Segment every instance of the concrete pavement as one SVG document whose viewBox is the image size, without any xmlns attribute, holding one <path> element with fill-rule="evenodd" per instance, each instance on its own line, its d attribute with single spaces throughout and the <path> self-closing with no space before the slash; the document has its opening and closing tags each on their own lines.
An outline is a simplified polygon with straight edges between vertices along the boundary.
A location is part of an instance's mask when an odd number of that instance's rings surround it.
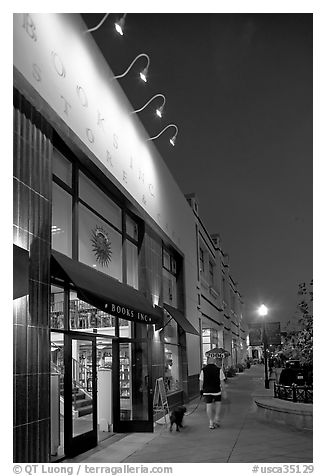
<svg viewBox="0 0 326 476">
<path fill-rule="evenodd" d="M 205 463 L 311 463 L 313 459 L 313 444 L 312 431 L 301 431 L 293 429 L 284 425 L 262 421 L 257 416 L 257 410 L 254 401 L 255 397 L 271 396 L 274 391 L 264 389 L 264 368 L 259 364 L 232 378 L 228 379 L 227 388 L 229 403 L 225 403 L 222 408 L 222 423 L 219 429 L 209 430 L 204 402 L 197 399 L 187 406 L 188 411 L 184 422 L 185 426 L 178 434 L 175 430 L 171 433 L 165 425 L 156 425 L 154 433 L 134 433 L 123 437 L 116 435 L 103 442 L 96 448 L 66 462 L 101 463 Z"/>
</svg>

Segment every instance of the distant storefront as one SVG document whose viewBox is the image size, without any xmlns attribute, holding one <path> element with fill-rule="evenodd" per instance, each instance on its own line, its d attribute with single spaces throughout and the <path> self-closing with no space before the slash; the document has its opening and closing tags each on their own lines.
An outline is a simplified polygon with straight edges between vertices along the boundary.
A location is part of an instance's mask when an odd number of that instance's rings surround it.
<svg viewBox="0 0 326 476">
<path fill-rule="evenodd" d="M 152 143 L 146 141 L 146 133 L 135 115 L 129 115 L 130 106 L 118 82 L 106 79 L 113 76 L 91 37 L 83 34 L 85 26 L 79 14 L 14 14 L 14 23 L 14 388 L 14 462 L 49 462 L 82 452 L 96 445 L 111 432 L 153 431 L 153 391 L 156 379 L 162 377 L 170 403 L 184 402 L 198 393 L 198 376 L 200 369 L 199 320 L 195 297 L 197 284 L 195 226 L 191 210 Z"/>
</svg>

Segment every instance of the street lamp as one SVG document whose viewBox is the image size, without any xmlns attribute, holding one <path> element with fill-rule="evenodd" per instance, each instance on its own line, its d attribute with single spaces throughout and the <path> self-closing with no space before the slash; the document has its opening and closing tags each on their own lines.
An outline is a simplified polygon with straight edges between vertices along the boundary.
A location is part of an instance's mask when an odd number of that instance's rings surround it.
<svg viewBox="0 0 326 476">
<path fill-rule="evenodd" d="M 263 320 L 263 342 L 264 356 L 265 376 L 265 388 L 269 390 L 269 385 L 267 357 L 267 342 L 266 327 L 266 323 L 264 318 Z M 259 308 L 258 310 L 258 314 L 263 318 L 267 315 L 268 311 L 268 309 L 263 303 Z"/>
</svg>

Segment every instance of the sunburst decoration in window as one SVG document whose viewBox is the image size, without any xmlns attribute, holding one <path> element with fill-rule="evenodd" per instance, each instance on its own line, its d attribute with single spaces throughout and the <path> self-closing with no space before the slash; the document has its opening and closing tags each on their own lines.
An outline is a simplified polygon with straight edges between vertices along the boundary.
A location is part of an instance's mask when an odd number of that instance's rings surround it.
<svg viewBox="0 0 326 476">
<path fill-rule="evenodd" d="M 91 232 L 91 238 L 90 240 L 92 244 L 93 250 L 95 254 L 96 259 L 104 268 L 104 266 L 108 267 L 109 263 L 111 260 L 112 255 L 111 242 L 108 234 L 103 227 L 97 225 Z"/>
</svg>

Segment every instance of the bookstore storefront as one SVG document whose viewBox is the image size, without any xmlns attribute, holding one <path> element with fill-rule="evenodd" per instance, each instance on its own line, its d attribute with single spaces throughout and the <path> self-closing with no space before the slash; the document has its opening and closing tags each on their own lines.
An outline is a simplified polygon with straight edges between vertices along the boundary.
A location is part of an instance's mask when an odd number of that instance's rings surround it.
<svg viewBox="0 0 326 476">
<path fill-rule="evenodd" d="M 47 462 L 74 455 L 95 446 L 112 432 L 153 431 L 153 390 L 156 379 L 163 377 L 166 390 L 173 402 L 183 402 L 196 392 L 200 361 L 196 303 L 188 299 L 196 287 L 196 266 L 191 257 L 196 256 L 193 221 L 191 211 L 154 147 L 144 143 L 144 131 L 137 118 L 130 116 L 128 102 L 116 81 L 104 87 L 103 76 L 112 75 L 92 40 L 83 34 L 85 26 L 78 14 L 15 14 L 14 19 L 14 401 L 14 462 Z M 87 69 L 79 61 L 91 61 Z M 98 105 L 107 103 L 107 109 L 99 110 Z M 66 44 L 74 45 L 75 51 L 70 51 Z M 83 85 L 78 79 L 82 69 Z"/>
</svg>

